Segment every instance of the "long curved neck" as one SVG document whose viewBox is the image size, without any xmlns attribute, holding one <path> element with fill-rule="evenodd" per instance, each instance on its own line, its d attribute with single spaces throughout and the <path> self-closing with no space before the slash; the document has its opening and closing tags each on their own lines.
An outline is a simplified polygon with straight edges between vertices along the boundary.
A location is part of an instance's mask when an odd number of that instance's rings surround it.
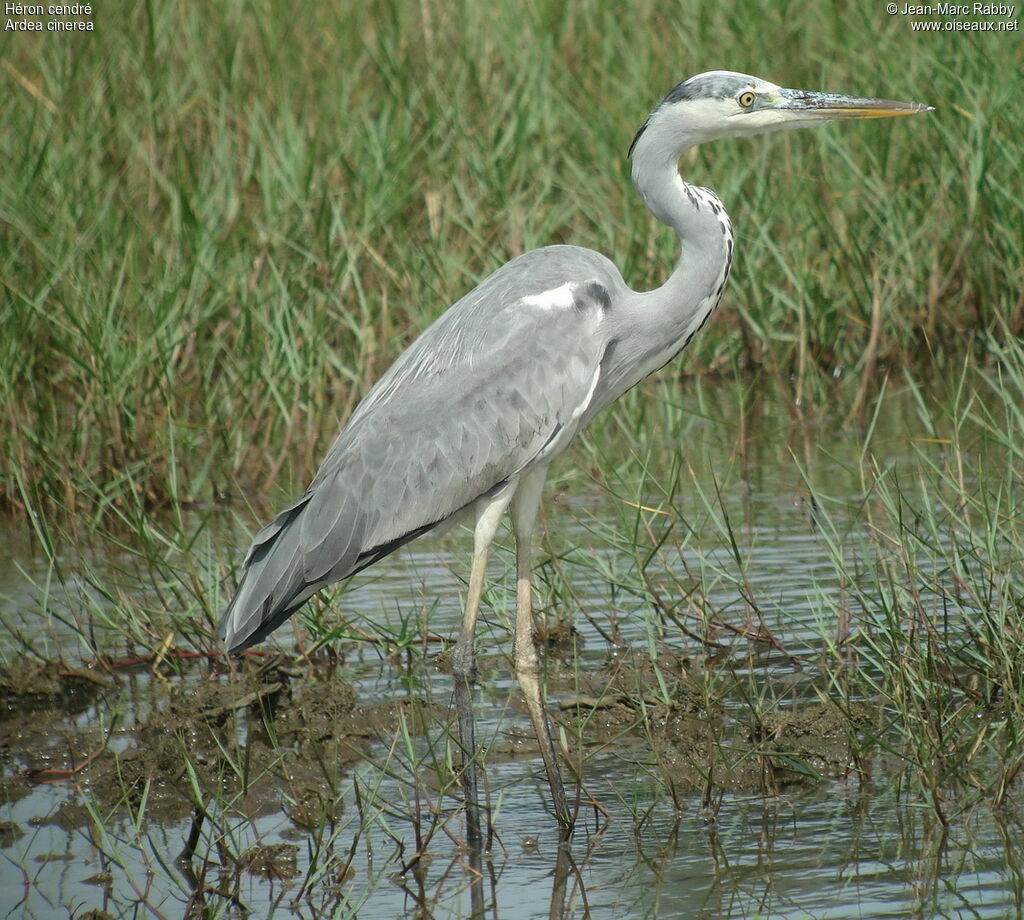
<svg viewBox="0 0 1024 920">
<path fill-rule="evenodd" d="M 637 138 L 632 151 L 633 183 L 651 214 L 676 232 L 682 250 L 674 271 L 662 286 L 647 292 L 633 292 L 614 313 L 610 335 L 618 355 L 594 402 L 594 412 L 676 356 L 702 327 L 718 303 L 727 278 L 732 257 L 733 239 L 730 222 L 719 199 L 707 190 L 684 183 L 676 166 L 681 153 L 694 144 L 674 126 L 658 119 L 656 112 Z"/>
<path fill-rule="evenodd" d="M 632 158 L 632 179 L 636 189 L 650 213 L 660 222 L 673 229 L 679 238 L 681 249 L 680 261 L 664 287 L 684 287 L 693 294 L 703 288 L 703 276 L 718 277 L 724 260 L 726 271 L 732 255 L 732 237 L 731 224 L 719 199 L 708 190 L 686 183 L 679 174 L 677 165 L 680 156 L 696 142 L 679 131 L 678 126 L 653 117 L 634 143 Z"/>
</svg>

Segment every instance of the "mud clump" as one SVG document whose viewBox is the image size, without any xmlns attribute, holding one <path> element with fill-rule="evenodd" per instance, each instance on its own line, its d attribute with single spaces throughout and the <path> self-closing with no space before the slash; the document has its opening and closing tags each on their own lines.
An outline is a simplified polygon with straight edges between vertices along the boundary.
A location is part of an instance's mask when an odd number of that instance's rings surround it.
<svg viewBox="0 0 1024 920">
<path fill-rule="evenodd" d="M 655 661 L 644 653 L 627 654 L 615 657 L 593 675 L 571 675 L 573 692 L 561 698 L 559 706 L 562 711 L 574 715 L 585 726 L 587 735 L 595 732 L 603 739 L 625 732 L 658 736 L 667 743 L 685 736 L 688 744 L 694 734 L 704 731 L 701 726 L 720 717 L 723 711 L 722 704 L 700 692 L 688 674 L 688 658 L 663 651 Z"/>
<path fill-rule="evenodd" d="M 54 826 L 66 831 L 71 831 L 88 827 L 92 824 L 92 817 L 88 809 L 85 805 L 65 801 L 60 804 L 53 813 L 45 817 L 30 818 L 29 824 L 34 827 Z"/>
<path fill-rule="evenodd" d="M 11 805 L 26 797 L 33 790 L 33 785 L 28 778 L 22 775 L 0 777 L 0 805 Z M 7 745 L 0 744 L 0 750 Z"/>
<path fill-rule="evenodd" d="M 23 715 L 27 711 L 57 709 L 70 713 L 80 712 L 87 708 L 100 693 L 115 686 L 114 681 L 105 674 L 86 668 L 68 668 L 57 662 L 44 662 L 32 661 L 17 664 L 0 671 L 0 720 Z"/>
<path fill-rule="evenodd" d="M 842 778 L 856 769 L 854 753 L 853 736 L 858 727 L 869 723 L 872 717 L 870 707 L 864 706 L 842 709 L 834 704 L 811 704 L 795 711 L 771 713 L 750 729 L 749 740 L 770 762 L 774 778 L 783 784 L 810 783 L 826 778 Z"/>
<path fill-rule="evenodd" d="M 870 707 L 840 707 L 827 703 L 808 703 L 789 712 L 771 712 L 751 724 L 730 714 L 728 681 L 709 691 L 687 657 L 662 649 L 657 657 L 625 651 L 593 675 L 574 675 L 573 691 L 559 701 L 563 716 L 575 722 L 575 728 L 584 738 L 620 739 L 627 735 L 643 738 L 654 754 L 665 781 L 677 792 L 692 792 L 713 788 L 728 792 L 774 794 L 788 786 L 844 777 L 857 768 L 854 747 L 858 726 L 871 720 Z"/>
<path fill-rule="evenodd" d="M 352 737 L 354 744 L 359 744 L 360 739 L 372 736 L 373 732 L 362 713 L 356 713 L 354 689 L 346 682 L 334 680 L 306 682 L 297 689 L 280 715 L 277 726 L 278 731 L 301 743 L 320 743 Z"/>
<path fill-rule="evenodd" d="M 747 747 L 737 747 L 733 740 L 735 729 L 721 705 L 712 705 L 688 695 L 652 707 L 645 725 L 649 742 L 667 782 L 678 791 L 695 791 L 713 788 L 730 792 L 747 792 L 763 788 L 762 766 Z"/>
<path fill-rule="evenodd" d="M 165 690 L 164 699 L 126 734 L 133 743 L 100 759 L 86 777 L 104 804 L 137 806 L 146 794 L 149 798 L 149 810 L 165 821 L 178 820 L 189 813 L 194 804 L 193 776 L 204 788 L 229 788 L 239 782 L 239 764 L 247 763 L 258 778 L 270 761 L 262 747 L 254 744 L 251 757 L 239 745 L 240 721 L 247 729 L 269 715 L 280 695 L 286 691 L 286 682 L 273 670 L 242 671 L 223 680 L 206 679 L 175 685 Z"/>
<path fill-rule="evenodd" d="M 241 866 L 251 874 L 272 880 L 293 879 L 301 875 L 298 865 L 299 848 L 294 844 L 258 845 L 245 852 L 240 859 Z"/>
<path fill-rule="evenodd" d="M 0 821 L 0 847 L 6 848 L 11 846 L 24 836 L 24 830 L 17 823 L 9 821 Z"/>
<path fill-rule="evenodd" d="M 221 678 L 193 680 L 165 688 L 154 709 L 123 734 L 130 742 L 119 750 L 105 753 L 86 771 L 85 780 L 105 804 L 137 806 L 146 796 L 148 813 L 165 822 L 183 819 L 196 807 L 196 796 L 229 796 L 235 810 L 250 817 L 284 811 L 298 827 L 312 826 L 337 816 L 341 807 L 335 791 L 347 766 L 367 755 L 373 742 L 393 732 L 403 714 L 414 732 L 420 731 L 429 715 L 427 709 L 411 702 L 359 707 L 354 688 L 331 669 L 299 668 L 277 658 Z"/>
<path fill-rule="evenodd" d="M 559 703 L 559 707 L 562 712 L 574 715 L 581 727 L 585 727 L 587 734 L 599 738 L 633 729 L 642 721 L 641 709 L 643 702 L 626 694 L 614 691 L 593 695 L 584 693 L 564 697 Z"/>
<path fill-rule="evenodd" d="M 827 779 L 843 778 L 855 769 L 854 734 L 860 716 L 828 704 L 809 704 L 792 712 L 772 712 L 752 726 L 723 718 L 708 719 L 705 714 L 697 715 L 675 702 L 651 714 L 651 742 L 666 777 L 678 788 L 697 789 L 713 787 L 728 792 L 759 792 L 771 795 L 795 785 L 811 785 Z"/>
<path fill-rule="evenodd" d="M 544 655 L 556 657 L 564 661 L 572 660 L 585 641 L 583 636 L 569 620 L 556 620 L 550 623 L 538 623 L 534 629 L 534 640 L 539 647 L 544 650 Z"/>
<path fill-rule="evenodd" d="M 8 773 L 0 779 L 0 803 L 13 803 L 29 793 L 33 777 L 47 775 L 60 777 L 84 760 L 103 743 L 102 731 L 73 721 L 116 685 L 114 678 L 96 669 L 67 667 L 57 662 L 29 661 L 18 662 L 0 672 L 0 759 Z"/>
</svg>

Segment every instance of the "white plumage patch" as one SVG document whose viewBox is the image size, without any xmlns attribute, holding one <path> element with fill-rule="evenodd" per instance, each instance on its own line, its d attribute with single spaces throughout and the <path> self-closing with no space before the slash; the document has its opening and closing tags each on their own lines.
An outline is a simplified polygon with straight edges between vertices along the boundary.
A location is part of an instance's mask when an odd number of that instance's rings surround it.
<svg viewBox="0 0 1024 920">
<path fill-rule="evenodd" d="M 588 391 L 583 401 L 573 412 L 571 416 L 572 421 L 577 420 L 587 409 L 590 405 L 601 374 L 600 366 L 598 367 L 594 374 Z"/>
<path fill-rule="evenodd" d="M 572 282 L 568 282 L 560 286 L 538 294 L 524 296 L 520 302 L 525 306 L 537 307 L 550 310 L 570 308 L 575 305 L 575 289 L 576 285 Z"/>
</svg>

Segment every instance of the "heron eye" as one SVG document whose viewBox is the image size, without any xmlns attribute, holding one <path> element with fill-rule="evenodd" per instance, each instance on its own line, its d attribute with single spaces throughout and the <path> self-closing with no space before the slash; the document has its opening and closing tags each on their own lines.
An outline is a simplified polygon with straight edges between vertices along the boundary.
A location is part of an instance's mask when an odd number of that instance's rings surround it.
<svg viewBox="0 0 1024 920">
<path fill-rule="evenodd" d="M 754 93 L 750 91 L 746 91 L 738 97 L 738 101 L 739 105 L 745 108 L 748 108 L 752 106 L 756 98 Z"/>
</svg>

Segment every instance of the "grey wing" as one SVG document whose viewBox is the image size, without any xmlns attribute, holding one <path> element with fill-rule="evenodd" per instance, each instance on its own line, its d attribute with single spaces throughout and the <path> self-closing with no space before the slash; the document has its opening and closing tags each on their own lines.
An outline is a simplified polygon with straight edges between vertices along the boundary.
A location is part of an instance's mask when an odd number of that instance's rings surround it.
<svg viewBox="0 0 1024 920">
<path fill-rule="evenodd" d="M 332 447 L 306 493 L 257 535 L 246 559 L 241 581 L 218 630 L 232 652 L 260 641 L 324 586 L 345 578 L 448 519 L 570 441 L 596 386 L 604 350 L 602 321 L 616 277 L 565 282 L 566 265 L 551 256 L 554 249 L 594 254 L 568 247 L 548 247 L 509 263 L 449 310 L 405 352 L 362 401 Z M 596 266 L 585 260 L 577 268 L 592 271 Z"/>
</svg>

